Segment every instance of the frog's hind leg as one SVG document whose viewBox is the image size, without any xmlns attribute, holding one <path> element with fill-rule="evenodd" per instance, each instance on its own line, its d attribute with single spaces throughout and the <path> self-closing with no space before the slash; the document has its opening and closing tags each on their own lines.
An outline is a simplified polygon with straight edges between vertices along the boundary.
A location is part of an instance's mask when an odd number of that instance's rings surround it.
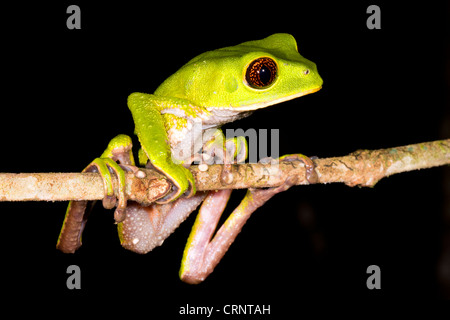
<svg viewBox="0 0 450 320">
<path fill-rule="evenodd" d="M 239 205 L 230 215 L 213 237 L 213 234 L 231 193 L 231 190 L 222 190 L 209 193 L 203 203 L 191 232 L 189 239 L 184 252 L 180 273 L 180 278 L 187 283 L 195 284 L 201 282 L 211 273 L 222 258 L 254 211 L 265 203 L 275 195 L 288 189 L 297 183 L 297 176 L 289 176 L 283 184 L 277 187 L 264 189 L 248 189 L 247 194 Z M 307 169 L 306 174 L 307 178 L 310 183 L 317 183 L 317 176 L 314 170 L 314 165 L 310 158 L 302 155 L 289 155 L 281 158 L 283 161 L 302 161 Z"/>
<path fill-rule="evenodd" d="M 184 252 L 182 264 L 180 271 L 180 278 L 185 282 L 193 284 L 202 282 L 215 268 L 242 229 L 244 225 L 254 211 L 261 206 L 277 193 L 284 191 L 296 183 L 291 177 L 281 187 L 266 189 L 249 189 L 246 195 L 240 204 L 231 214 L 213 237 L 213 233 L 215 229 L 228 200 L 231 190 L 221 190 L 214 193 L 210 193 L 203 203 L 193 228 Z"/>
<path fill-rule="evenodd" d="M 125 214 L 126 202 L 124 184 L 125 174 L 123 170 L 117 163 L 118 162 L 122 165 L 130 168 L 134 166 L 134 159 L 132 153 L 132 148 L 131 137 L 124 135 L 118 135 L 110 141 L 107 148 L 100 158 L 96 159 L 83 170 L 83 172 L 99 172 L 103 179 L 106 197 L 103 200 L 103 205 L 107 208 L 112 208 L 116 203 L 112 182 L 111 171 L 115 172 L 118 178 L 119 184 L 119 199 L 115 215 L 116 221 L 125 219 Z M 57 243 L 56 248 L 66 253 L 74 253 L 81 245 L 81 238 L 87 219 L 95 201 L 70 201 L 66 213 L 62 228 Z"/>
<path fill-rule="evenodd" d="M 158 203 L 145 207 L 133 202 L 127 207 L 126 215 L 126 219 L 118 225 L 119 238 L 123 247 L 132 251 L 143 254 L 162 244 L 162 243 L 202 202 L 205 198 L 211 198 L 210 192 L 198 192 L 190 197 L 181 197 L 174 201 L 167 203 Z M 205 161 L 212 160 L 210 164 L 214 162 L 223 163 L 231 163 L 231 161 L 243 161 L 247 153 L 247 146 L 244 138 L 234 138 L 225 140 L 222 131 L 216 129 L 211 136 L 209 142 L 205 145 L 200 153 L 195 155 L 187 164 L 191 161 Z M 147 160 L 144 154 L 140 158 L 141 163 Z M 213 198 L 217 201 L 217 195 Z M 228 198 L 231 191 L 228 191 Z"/>
<path fill-rule="evenodd" d="M 126 219 L 118 225 L 119 238 L 122 246 L 127 249 L 137 253 L 144 254 L 152 250 L 156 247 L 162 245 L 163 241 L 196 209 L 206 196 L 207 192 L 197 192 L 194 196 L 188 197 L 183 197 L 166 204 L 155 204 L 145 207 L 135 202 L 130 202 L 126 210 Z"/>
</svg>

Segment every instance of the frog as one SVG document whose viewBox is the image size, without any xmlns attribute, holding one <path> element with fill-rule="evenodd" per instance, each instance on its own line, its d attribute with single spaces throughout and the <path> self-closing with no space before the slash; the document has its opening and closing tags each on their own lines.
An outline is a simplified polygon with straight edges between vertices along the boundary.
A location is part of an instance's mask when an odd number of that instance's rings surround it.
<svg viewBox="0 0 450 320">
<path fill-rule="evenodd" d="M 145 254 L 157 247 L 200 205 L 199 210 L 184 250 L 179 276 L 182 281 L 192 284 L 200 283 L 208 277 L 222 258 L 252 213 L 276 194 L 284 191 L 296 184 L 296 177 L 289 177 L 281 186 L 263 189 L 249 188 L 240 204 L 229 216 L 219 229 L 217 225 L 231 195 L 231 189 L 196 192 L 195 180 L 188 166 L 196 162 L 222 163 L 225 174 L 233 163 L 242 163 L 247 158 L 248 147 L 244 137 L 226 138 L 220 128 L 225 124 L 248 116 L 257 110 L 316 92 L 322 88 L 323 81 L 318 72 L 316 64 L 300 55 L 295 37 L 286 33 L 276 33 L 265 38 L 205 52 L 190 60 L 166 80 L 152 94 L 136 92 L 130 95 L 127 101 L 135 126 L 135 133 L 139 141 L 138 161 L 140 166 L 154 169 L 164 175 L 171 183 L 172 187 L 157 201 L 149 205 L 127 200 L 125 193 L 125 174 L 130 171 L 136 175 L 140 172 L 133 155 L 131 137 L 121 134 L 112 139 L 103 153 L 85 168 L 83 172 L 98 172 L 102 176 L 105 192 L 103 207 L 111 209 L 115 207 L 114 218 L 117 224 L 120 242 L 123 247 L 136 253 Z M 57 245 L 58 249 L 64 252 L 75 252 L 81 245 L 81 237 L 91 205 L 89 201 L 70 201 L 68 207 Z M 306 166 L 307 180 L 311 183 L 317 182 L 313 159 L 298 154 L 284 156 L 277 160 L 300 161 Z M 112 184 L 113 174 L 117 176 L 119 186 L 116 198 Z M 75 227 L 77 232 L 68 232 Z"/>
</svg>

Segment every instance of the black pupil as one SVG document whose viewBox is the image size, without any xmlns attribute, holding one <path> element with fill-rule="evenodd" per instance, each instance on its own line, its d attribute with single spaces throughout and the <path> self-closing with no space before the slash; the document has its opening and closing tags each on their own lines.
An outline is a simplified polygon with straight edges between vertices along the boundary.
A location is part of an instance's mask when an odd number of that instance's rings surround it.
<svg viewBox="0 0 450 320">
<path fill-rule="evenodd" d="M 260 70 L 259 71 L 259 78 L 261 82 L 264 86 L 266 86 L 271 83 L 272 75 L 271 71 L 269 67 L 265 65 L 262 65 Z"/>
</svg>

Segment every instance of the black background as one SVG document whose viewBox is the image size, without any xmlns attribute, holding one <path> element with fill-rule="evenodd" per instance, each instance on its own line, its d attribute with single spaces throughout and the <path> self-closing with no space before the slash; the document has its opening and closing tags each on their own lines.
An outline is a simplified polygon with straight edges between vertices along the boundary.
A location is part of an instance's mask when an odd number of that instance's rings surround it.
<svg viewBox="0 0 450 320">
<path fill-rule="evenodd" d="M 0 170 L 4 172 L 78 172 L 102 152 L 111 138 L 120 133 L 132 135 L 134 127 L 125 101 L 131 92 L 153 92 L 160 83 L 191 58 L 205 51 L 262 38 L 277 32 L 292 33 L 297 40 L 300 53 L 316 63 L 324 82 L 323 89 L 317 93 L 259 111 L 248 118 L 229 124 L 225 128 L 280 129 L 280 154 L 301 153 L 323 157 L 345 155 L 358 149 L 378 149 L 448 138 L 444 125 L 444 116 L 448 112 L 446 62 L 448 58 L 448 8 L 444 1 L 417 6 L 407 2 L 395 5 L 386 1 L 343 3 L 306 2 L 194 3 L 96 3 L 63 1 L 53 5 L 25 4 L 5 7 L 2 23 L 3 79 L 1 124 L 2 148 Z M 435 168 L 397 175 L 381 181 L 373 188 L 351 188 L 339 184 L 296 187 L 274 198 L 254 214 L 213 274 L 202 284 L 195 286 L 184 284 L 177 276 L 182 254 L 195 214 L 184 223 L 158 248 L 146 255 L 138 255 L 121 248 L 113 220 L 113 213 L 97 205 L 85 230 L 82 247 L 75 255 L 65 255 L 54 249 L 64 215 L 66 203 L 0 203 L 2 222 L 2 290 L 8 290 L 10 299 L 27 296 L 33 301 L 74 304 L 108 299 L 110 308 L 128 306 L 144 301 L 149 312 L 176 316 L 182 305 L 271 304 L 272 317 L 284 312 L 297 314 L 305 298 L 434 298 L 445 297 L 437 271 L 443 248 L 444 168 Z M 73 263 L 81 267 L 82 289 L 73 291 L 66 289 L 66 268 Z M 81 30 L 68 30 L 66 9 L 72 3 L 81 7 Z M 372 3 L 381 7 L 381 30 L 368 30 L 366 9 Z M 373 263 L 381 268 L 381 290 L 368 290 L 366 268 Z M 228 214 L 238 203 L 244 192 L 238 190 L 230 202 Z"/>
</svg>

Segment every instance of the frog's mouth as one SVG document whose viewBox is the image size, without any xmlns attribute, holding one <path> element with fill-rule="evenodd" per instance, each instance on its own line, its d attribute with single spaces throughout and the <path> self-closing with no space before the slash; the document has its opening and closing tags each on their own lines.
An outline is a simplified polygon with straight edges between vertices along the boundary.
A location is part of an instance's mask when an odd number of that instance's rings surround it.
<svg viewBox="0 0 450 320">
<path fill-rule="evenodd" d="M 273 100 L 265 101 L 248 105 L 238 106 L 229 106 L 221 107 L 220 109 L 230 110 L 241 111 L 251 111 L 267 107 L 268 106 L 280 103 L 294 99 L 303 96 L 319 91 L 322 87 L 321 85 L 320 87 L 319 87 L 304 91 L 291 95 L 279 98 Z"/>
</svg>

